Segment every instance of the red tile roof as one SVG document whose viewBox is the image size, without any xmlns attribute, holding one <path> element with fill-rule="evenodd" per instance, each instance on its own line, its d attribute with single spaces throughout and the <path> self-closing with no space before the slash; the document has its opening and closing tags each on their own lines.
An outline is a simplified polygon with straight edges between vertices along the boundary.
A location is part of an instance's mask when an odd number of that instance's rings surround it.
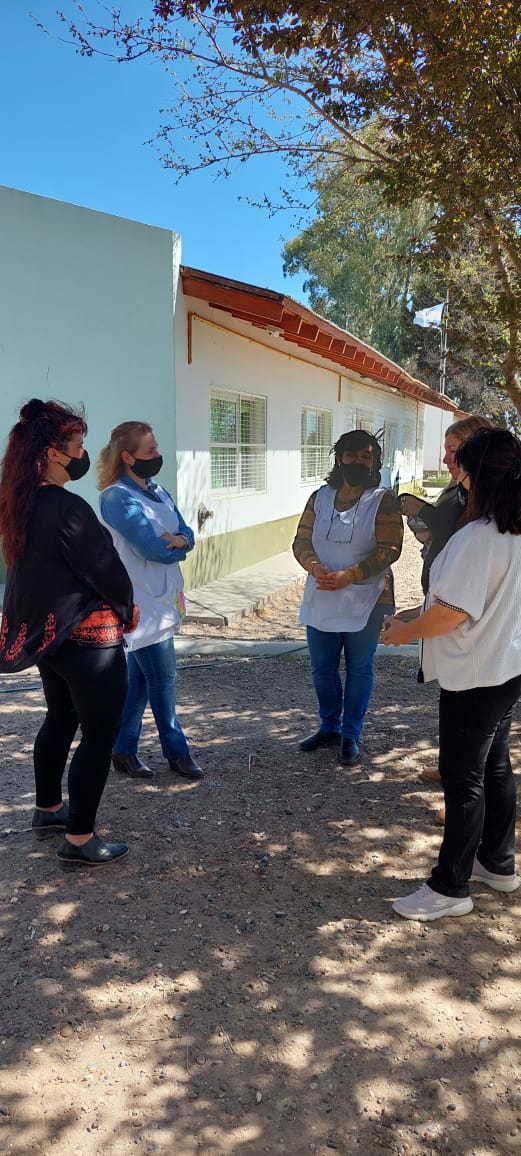
<svg viewBox="0 0 521 1156">
<path fill-rule="evenodd" d="M 381 385 L 385 385 L 419 401 L 457 414 L 461 411 L 450 398 L 435 391 L 365 343 L 291 298 L 280 293 L 184 266 L 181 270 L 184 294 L 206 302 L 213 307 L 267 331 L 288 342 L 334 363 L 337 367 L 353 371 L 363 377 Z"/>
</svg>

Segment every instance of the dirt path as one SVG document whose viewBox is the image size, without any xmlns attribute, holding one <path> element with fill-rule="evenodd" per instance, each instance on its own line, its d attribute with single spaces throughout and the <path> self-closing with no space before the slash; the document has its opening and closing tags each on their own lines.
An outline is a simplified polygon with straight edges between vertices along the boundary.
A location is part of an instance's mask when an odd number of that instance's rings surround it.
<svg viewBox="0 0 521 1156">
<path fill-rule="evenodd" d="M 436 688 L 417 686 L 415 660 L 379 657 L 376 688 L 366 725 L 361 763 L 351 771 L 339 768 L 332 750 L 302 757 L 296 743 L 316 722 L 306 653 L 275 658 L 184 662 L 179 677 L 180 715 L 208 775 L 200 785 L 177 785 L 161 758 L 153 725 L 147 720 L 142 750 L 157 776 L 146 784 L 111 775 L 100 813 L 99 830 L 130 839 L 132 855 L 113 870 L 72 876 L 57 870 L 54 840 L 34 844 L 28 830 L 33 802 L 30 748 L 44 710 L 37 680 L 32 674 L 1 683 L 0 720 L 3 784 L 0 824 L 2 1007 L 1 1029 L 0 1152 L 49 1156 L 195 1156 L 330 1153 L 490 1156 L 519 1152 L 521 1137 L 521 1064 L 519 1020 L 520 900 L 473 885 L 475 908 L 471 916 L 427 925 L 403 922 L 392 914 L 390 900 L 424 877 L 440 839 L 432 820 L 440 793 L 419 781 L 420 768 L 436 764 Z M 241 625 L 240 637 L 297 637 L 295 593 Z M 417 586 L 417 559 L 412 549 L 399 578 L 401 606 Z M 517 715 L 513 747 L 517 771 L 521 715 Z"/>
</svg>

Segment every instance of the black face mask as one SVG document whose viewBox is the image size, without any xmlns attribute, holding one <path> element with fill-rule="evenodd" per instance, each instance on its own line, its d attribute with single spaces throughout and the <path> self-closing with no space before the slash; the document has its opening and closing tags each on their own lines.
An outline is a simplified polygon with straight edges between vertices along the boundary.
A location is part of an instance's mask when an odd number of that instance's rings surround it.
<svg viewBox="0 0 521 1156">
<path fill-rule="evenodd" d="M 370 468 L 360 463 L 351 463 L 347 464 L 342 464 L 343 477 L 346 484 L 352 487 L 360 487 L 367 488 L 371 486 L 372 482 L 372 476 Z"/>
<path fill-rule="evenodd" d="M 68 464 L 64 468 L 72 481 L 80 480 L 88 471 L 90 467 L 90 459 L 87 451 L 85 449 L 81 457 L 71 457 Z"/>
<path fill-rule="evenodd" d="M 460 506 L 464 509 L 466 508 L 468 500 L 468 492 L 464 486 L 462 482 L 457 482 L 457 495 Z"/>
<path fill-rule="evenodd" d="M 150 459 L 143 459 L 135 458 L 134 463 L 130 468 L 135 475 L 142 480 L 147 480 L 158 474 L 163 465 L 163 457 L 160 455 Z"/>
</svg>

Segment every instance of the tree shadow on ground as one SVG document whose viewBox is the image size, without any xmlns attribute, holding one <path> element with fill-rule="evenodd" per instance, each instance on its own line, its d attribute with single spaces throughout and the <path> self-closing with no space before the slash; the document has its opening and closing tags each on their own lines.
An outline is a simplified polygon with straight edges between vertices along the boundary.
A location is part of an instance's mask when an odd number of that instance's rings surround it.
<svg viewBox="0 0 521 1156">
<path fill-rule="evenodd" d="M 56 867 L 55 841 L 33 844 L 29 826 L 34 801 L 30 749 L 44 709 L 36 678 L 3 679 L 0 711 L 4 798 L 1 810 L 0 866 L 4 888 L 0 921 L 3 985 L 0 1151 L 85 1156 L 162 1153 L 172 1156 L 258 1156 L 265 1152 L 329 1156 L 329 1152 L 491 1154 L 518 1150 L 521 1116 L 518 1003 L 520 906 L 518 900 L 473 885 L 475 908 L 471 916 L 424 925 L 395 918 L 390 900 L 425 878 L 440 841 L 429 809 L 440 795 L 417 778 L 422 766 L 436 764 L 437 689 L 416 686 L 414 661 L 381 658 L 359 766 L 341 769 L 333 750 L 301 756 L 297 740 L 314 727 L 315 711 L 306 655 L 184 665 L 179 678 L 180 717 L 208 774 L 197 786 L 174 782 L 160 755 L 153 721 L 147 717 L 142 747 L 157 776 L 149 783 L 109 776 L 98 828 L 132 844 L 128 861 L 103 872 L 64 874 Z M 514 726 L 514 756 L 519 743 L 520 715 Z"/>
</svg>

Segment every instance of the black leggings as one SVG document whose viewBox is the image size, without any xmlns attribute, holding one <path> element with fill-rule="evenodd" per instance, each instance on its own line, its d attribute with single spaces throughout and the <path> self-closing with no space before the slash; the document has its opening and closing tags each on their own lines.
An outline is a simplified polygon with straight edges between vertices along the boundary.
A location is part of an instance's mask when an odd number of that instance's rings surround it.
<svg viewBox="0 0 521 1156">
<path fill-rule="evenodd" d="M 469 894 L 468 884 L 475 854 L 486 869 L 495 873 L 508 875 L 514 873 L 514 853 L 516 794 L 508 746 L 513 709 L 520 695 L 521 677 L 515 677 L 504 684 L 456 692 L 441 690 L 439 713 L 439 768 L 445 796 L 445 831 L 438 862 L 428 882 L 432 889 L 447 896 L 464 897 Z"/>
<path fill-rule="evenodd" d="M 119 729 L 127 689 L 127 669 L 123 646 L 99 648 L 85 646 L 67 640 L 56 652 L 42 659 L 39 665 L 47 707 L 47 714 L 35 741 L 34 762 L 37 807 L 47 808 L 55 806 L 61 799 L 61 785 L 71 745 L 79 725 L 81 729 L 81 739 L 70 763 L 68 779 L 70 818 L 66 831 L 75 835 L 87 834 L 94 830 L 96 814 L 109 772 L 112 748 Z"/>
</svg>

